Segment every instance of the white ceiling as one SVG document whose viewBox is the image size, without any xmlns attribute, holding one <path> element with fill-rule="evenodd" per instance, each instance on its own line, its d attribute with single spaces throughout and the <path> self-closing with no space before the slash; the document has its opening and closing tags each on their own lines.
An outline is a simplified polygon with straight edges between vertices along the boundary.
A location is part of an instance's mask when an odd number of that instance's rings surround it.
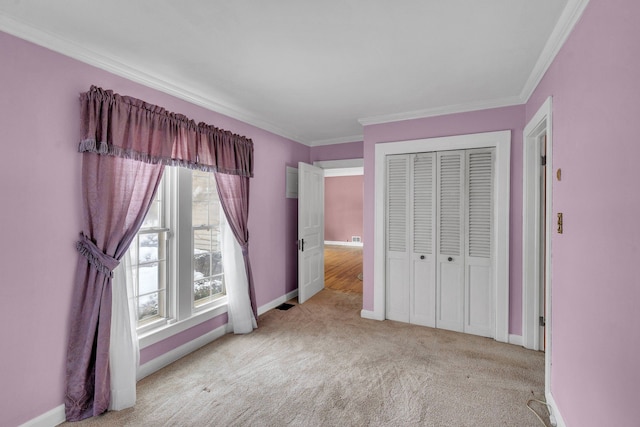
<svg viewBox="0 0 640 427">
<path fill-rule="evenodd" d="M 362 140 L 362 125 L 523 103 L 525 102 L 589 0 L 271 0 L 190 0 L 184 1 L 132 0 L 0 0 L 0 29 L 120 75 L 308 145 Z"/>
</svg>

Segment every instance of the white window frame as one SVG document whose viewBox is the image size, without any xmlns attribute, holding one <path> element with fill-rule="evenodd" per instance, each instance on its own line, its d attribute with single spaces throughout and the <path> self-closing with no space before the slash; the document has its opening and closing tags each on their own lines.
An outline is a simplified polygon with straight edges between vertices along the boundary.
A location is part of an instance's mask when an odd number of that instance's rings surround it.
<svg viewBox="0 0 640 427">
<path fill-rule="evenodd" d="M 192 227 L 191 223 L 192 193 L 191 170 L 177 167 L 165 167 L 163 188 L 165 222 L 167 242 L 166 256 L 167 260 L 166 297 L 167 301 L 166 318 L 137 329 L 140 348 L 144 348 L 163 340 L 183 331 L 227 312 L 228 299 L 225 295 L 199 307 L 194 306 L 193 295 L 194 289 L 192 260 L 193 256 Z"/>
</svg>

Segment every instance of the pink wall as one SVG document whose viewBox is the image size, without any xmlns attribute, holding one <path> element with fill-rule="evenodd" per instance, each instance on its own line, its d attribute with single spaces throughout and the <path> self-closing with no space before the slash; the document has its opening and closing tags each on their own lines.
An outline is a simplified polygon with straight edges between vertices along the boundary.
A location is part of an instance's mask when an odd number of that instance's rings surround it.
<svg viewBox="0 0 640 427">
<path fill-rule="evenodd" d="M 375 143 L 390 142 L 505 130 L 511 130 L 511 195 L 510 218 L 510 315 L 509 328 L 510 334 L 521 335 L 522 331 L 522 137 L 524 126 L 524 106 L 508 107 L 398 122 L 366 126 L 364 130 L 364 168 L 365 172 L 364 231 L 364 240 L 372 243 L 374 234 L 374 202 L 376 197 L 374 185 L 375 161 Z M 363 294 L 363 309 L 373 310 L 373 272 L 374 268 L 373 245 L 365 245 L 363 251 L 364 273 Z"/>
<path fill-rule="evenodd" d="M 640 363 L 640 279 L 636 268 L 640 255 L 640 192 L 636 189 L 640 180 L 638 128 L 640 113 L 640 25 L 640 3 L 636 0 L 591 0 L 584 14 L 526 106 L 527 120 L 531 118 L 549 95 L 553 96 L 553 169 L 562 168 L 562 181 L 553 183 L 553 211 L 564 213 L 564 233 L 552 237 L 552 364 L 551 391 L 567 426 L 637 426 L 640 422 Z"/>
<path fill-rule="evenodd" d="M 563 168 L 563 180 L 553 184 L 553 210 L 565 214 L 565 233 L 552 238 L 553 361 L 551 391 L 568 426 L 637 425 L 640 343 L 640 287 L 634 265 L 640 254 L 640 193 L 632 190 L 640 178 L 640 148 L 634 126 L 640 116 L 640 61 L 638 57 L 640 3 L 634 0 L 591 0 L 582 18 L 526 106 L 504 108 L 365 127 L 365 142 L 310 148 L 301 145 L 0 33 L 0 87 L 0 129 L 4 152 L 0 176 L 0 194 L 5 202 L 0 219 L 5 226 L 1 247 L 0 324 L 1 358 L 0 425 L 18 425 L 59 405 L 63 402 L 65 357 L 70 297 L 76 258 L 74 247 L 80 221 L 80 160 L 76 150 L 79 130 L 77 95 L 94 83 L 251 137 L 256 144 L 256 177 L 253 181 L 250 213 L 251 253 L 259 306 L 296 288 L 295 234 L 296 200 L 284 198 L 285 166 L 304 161 L 365 157 L 364 240 L 373 238 L 374 176 L 374 149 L 375 143 L 508 129 L 512 130 L 510 333 L 521 334 L 521 190 L 522 129 L 549 94 L 553 96 L 554 169 Z M 364 309 L 373 309 L 373 246 L 364 245 Z M 144 357 L 151 358 L 207 331 L 197 330 L 152 347 Z M 280 263 L 270 255 L 274 253 L 285 254 Z"/>
<path fill-rule="evenodd" d="M 353 142 L 338 144 L 311 147 L 311 162 L 316 161 L 351 159 L 363 159 L 363 141 L 356 141 L 358 142 Z"/>
<path fill-rule="evenodd" d="M 0 192 L 3 202 L 0 221 L 4 226 L 0 243 L 2 282 L 0 286 L 0 340 L 2 344 L 0 402 L 0 425 L 18 425 L 63 404 L 64 375 L 71 292 L 77 255 L 74 246 L 81 224 L 80 171 L 81 159 L 76 150 L 79 138 L 79 93 L 87 90 L 93 84 L 142 99 L 188 116 L 252 138 L 255 144 L 255 179 L 251 179 L 250 220 L 251 239 L 250 248 L 258 305 L 262 305 L 296 288 L 296 204 L 285 198 L 285 166 L 309 160 L 310 148 L 108 73 L 0 32 L 0 124 L 3 153 L 0 170 Z M 219 318 L 206 327 L 198 326 L 144 351 L 140 357 L 146 361 L 206 332 L 225 319 Z"/>
<path fill-rule="evenodd" d="M 358 236 L 362 237 L 363 227 L 363 175 L 355 176 L 325 177 L 325 241 L 334 241 L 351 242 L 352 236 Z"/>
</svg>

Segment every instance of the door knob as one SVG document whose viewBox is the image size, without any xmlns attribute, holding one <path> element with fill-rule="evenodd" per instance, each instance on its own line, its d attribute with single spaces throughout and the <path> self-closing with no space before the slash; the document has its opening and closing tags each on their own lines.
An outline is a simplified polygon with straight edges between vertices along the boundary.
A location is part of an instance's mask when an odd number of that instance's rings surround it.
<svg viewBox="0 0 640 427">
<path fill-rule="evenodd" d="M 426 256 L 422 255 L 420 257 L 421 260 L 425 259 L 425 257 Z"/>
<path fill-rule="evenodd" d="M 450 262 L 454 260 L 453 259 L 452 257 L 448 257 L 448 261 Z"/>
</svg>

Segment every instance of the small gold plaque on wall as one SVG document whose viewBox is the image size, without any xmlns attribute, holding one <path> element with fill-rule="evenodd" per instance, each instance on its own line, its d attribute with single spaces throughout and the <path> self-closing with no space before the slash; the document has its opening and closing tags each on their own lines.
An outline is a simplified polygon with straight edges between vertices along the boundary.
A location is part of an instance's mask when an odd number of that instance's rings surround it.
<svg viewBox="0 0 640 427">
<path fill-rule="evenodd" d="M 557 233 L 559 234 L 563 234 L 563 213 L 558 213 L 557 216 Z"/>
</svg>

